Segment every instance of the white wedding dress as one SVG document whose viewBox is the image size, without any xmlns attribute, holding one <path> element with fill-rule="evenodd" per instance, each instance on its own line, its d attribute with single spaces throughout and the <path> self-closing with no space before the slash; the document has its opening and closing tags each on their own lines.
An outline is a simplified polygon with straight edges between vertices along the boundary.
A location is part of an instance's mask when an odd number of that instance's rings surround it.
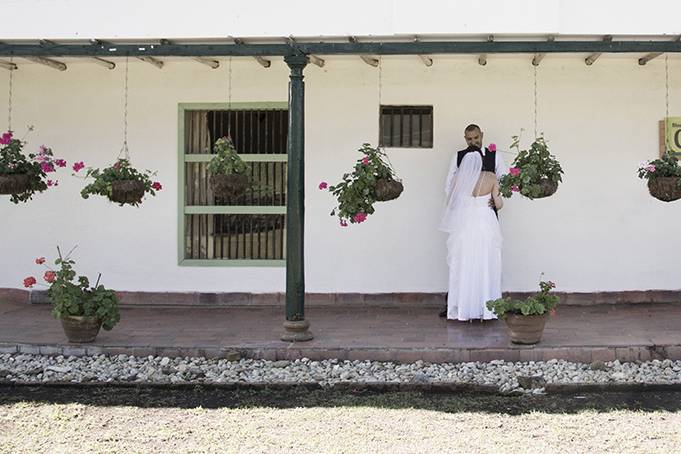
<svg viewBox="0 0 681 454">
<path fill-rule="evenodd" d="M 502 237 L 498 219 L 489 204 L 492 195 L 473 196 L 481 174 L 482 160 L 478 153 L 468 153 L 464 157 L 453 181 L 453 187 L 448 196 L 439 229 L 449 233 L 447 241 L 447 260 L 449 268 L 447 311 L 447 318 L 464 321 L 472 319 L 494 319 L 498 318 L 485 306 L 487 301 L 501 298 Z"/>
</svg>

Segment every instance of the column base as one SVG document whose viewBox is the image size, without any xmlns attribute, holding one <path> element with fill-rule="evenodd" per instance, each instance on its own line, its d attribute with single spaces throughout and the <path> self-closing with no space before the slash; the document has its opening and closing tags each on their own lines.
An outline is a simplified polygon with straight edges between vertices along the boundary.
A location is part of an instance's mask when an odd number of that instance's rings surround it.
<svg viewBox="0 0 681 454">
<path fill-rule="evenodd" d="M 308 320 L 292 321 L 286 320 L 283 324 L 285 331 L 281 337 L 281 340 L 288 342 L 301 342 L 313 340 L 313 336 L 309 329 L 310 324 Z"/>
</svg>

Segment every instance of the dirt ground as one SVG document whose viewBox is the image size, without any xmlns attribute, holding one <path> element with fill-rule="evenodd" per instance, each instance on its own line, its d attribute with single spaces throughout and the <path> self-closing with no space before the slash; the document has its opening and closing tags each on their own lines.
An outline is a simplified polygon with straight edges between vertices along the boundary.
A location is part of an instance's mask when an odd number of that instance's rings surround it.
<svg viewBox="0 0 681 454">
<path fill-rule="evenodd" d="M 0 453 L 120 452 L 255 452 L 358 453 L 513 452 L 678 452 L 681 447 L 681 392 L 607 393 L 534 397 L 406 392 L 379 393 L 297 389 L 275 390 L 225 390 L 200 387 L 180 390 L 151 388 L 73 387 L 26 387 L 0 386 Z"/>
</svg>

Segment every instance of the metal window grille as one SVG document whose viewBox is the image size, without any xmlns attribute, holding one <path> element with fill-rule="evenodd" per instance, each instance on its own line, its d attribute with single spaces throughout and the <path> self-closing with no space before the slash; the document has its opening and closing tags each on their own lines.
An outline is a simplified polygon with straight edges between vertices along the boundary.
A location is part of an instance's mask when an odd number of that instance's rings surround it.
<svg viewBox="0 0 681 454">
<path fill-rule="evenodd" d="M 433 144 L 433 106 L 380 106 L 379 142 L 381 146 L 388 147 L 415 148 L 432 148 Z"/>
</svg>

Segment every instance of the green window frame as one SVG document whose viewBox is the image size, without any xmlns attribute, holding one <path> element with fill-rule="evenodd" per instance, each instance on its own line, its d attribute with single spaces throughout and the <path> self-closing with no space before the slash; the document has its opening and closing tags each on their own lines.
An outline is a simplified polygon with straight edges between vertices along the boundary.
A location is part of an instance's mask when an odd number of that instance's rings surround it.
<svg viewBox="0 0 681 454">
<path fill-rule="evenodd" d="M 212 158 L 213 154 L 187 154 L 185 148 L 185 123 L 187 111 L 206 110 L 248 110 L 271 109 L 288 109 L 288 102 L 234 102 L 230 103 L 178 103 L 178 266 L 213 266 L 262 267 L 285 267 L 286 259 L 191 259 L 185 258 L 185 216 L 191 214 L 286 214 L 286 206 L 202 206 L 186 205 L 185 163 L 192 162 L 209 162 Z M 288 162 L 288 154 L 242 154 L 241 158 L 246 162 Z"/>
</svg>

